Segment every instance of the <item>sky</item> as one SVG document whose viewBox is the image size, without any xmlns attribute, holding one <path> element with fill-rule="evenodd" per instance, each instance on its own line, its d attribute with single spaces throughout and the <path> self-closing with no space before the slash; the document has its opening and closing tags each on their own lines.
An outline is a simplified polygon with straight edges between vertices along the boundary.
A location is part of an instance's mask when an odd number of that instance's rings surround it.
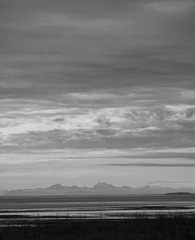
<svg viewBox="0 0 195 240">
<path fill-rule="evenodd" d="M 126 185 L 130 186 L 155 185 L 176 187 L 181 186 L 195 186 L 195 23 L 195 0 L 54 0 L 0 0 L 0 189 L 45 187 L 58 182 L 65 185 L 92 186 L 98 182 L 102 181 L 119 186 Z"/>
</svg>

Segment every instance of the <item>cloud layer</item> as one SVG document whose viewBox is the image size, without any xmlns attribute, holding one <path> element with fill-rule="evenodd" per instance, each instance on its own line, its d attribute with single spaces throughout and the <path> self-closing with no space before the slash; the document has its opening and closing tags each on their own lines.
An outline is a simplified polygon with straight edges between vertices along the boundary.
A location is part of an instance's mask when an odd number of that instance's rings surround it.
<svg viewBox="0 0 195 240">
<path fill-rule="evenodd" d="M 100 140 L 103 138 L 109 141 L 116 140 L 122 138 L 134 138 L 138 141 L 143 139 L 155 137 L 164 138 L 168 135 L 184 137 L 188 136 L 187 146 L 191 143 L 193 146 L 194 142 L 192 138 L 190 142 L 190 135 L 194 134 L 195 128 L 195 107 L 190 105 L 181 105 L 177 106 L 171 105 L 151 108 L 147 107 L 132 107 L 104 108 L 98 109 L 86 108 L 82 109 L 74 108 L 60 108 L 32 111 L 28 109 L 20 112 L 9 112 L 1 116 L 0 124 L 1 142 L 1 147 L 17 147 L 21 148 L 42 147 L 46 147 L 61 148 L 66 147 L 66 144 L 71 141 L 80 141 L 84 139 L 89 140 Z M 166 142 L 161 142 L 163 147 Z M 178 144 L 181 142 L 178 139 Z"/>
</svg>

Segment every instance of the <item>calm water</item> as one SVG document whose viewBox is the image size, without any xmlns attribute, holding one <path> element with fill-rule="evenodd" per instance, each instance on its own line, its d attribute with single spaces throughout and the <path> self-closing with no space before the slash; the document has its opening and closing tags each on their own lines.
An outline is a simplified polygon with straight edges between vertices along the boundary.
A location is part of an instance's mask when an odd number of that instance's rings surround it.
<svg viewBox="0 0 195 240">
<path fill-rule="evenodd" d="M 167 195 L 133 195 L 129 196 L 73 196 L 75 197 L 67 196 L 35 197 L 0 197 L 0 225 L 3 225 L 6 221 L 6 225 L 12 224 L 22 220 L 35 220 L 40 219 L 44 220 L 61 219 L 70 219 L 74 218 L 79 219 L 109 219 L 132 218 L 145 217 L 143 216 L 152 217 L 163 215 L 172 215 L 181 214 L 186 216 L 195 215 L 195 195 L 165 196 Z"/>
</svg>

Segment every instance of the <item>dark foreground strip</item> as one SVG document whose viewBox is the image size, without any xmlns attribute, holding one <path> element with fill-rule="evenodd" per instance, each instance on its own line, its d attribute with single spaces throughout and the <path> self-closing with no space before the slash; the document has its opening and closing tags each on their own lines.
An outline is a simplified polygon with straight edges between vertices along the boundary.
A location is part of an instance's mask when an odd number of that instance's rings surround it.
<svg viewBox="0 0 195 240">
<path fill-rule="evenodd" d="M 61 221 L 55 220 L 38 224 L 32 227 L 29 221 L 27 225 L 20 227 L 12 227 L 0 228 L 0 240 L 66 240 L 109 240 L 107 239 L 116 240 L 126 240 L 128 239 L 137 240 L 195 240 L 195 217 L 187 218 L 182 216 L 172 217 L 174 218 L 161 217 L 154 219 L 141 219 L 115 220 L 59 220 Z"/>
</svg>

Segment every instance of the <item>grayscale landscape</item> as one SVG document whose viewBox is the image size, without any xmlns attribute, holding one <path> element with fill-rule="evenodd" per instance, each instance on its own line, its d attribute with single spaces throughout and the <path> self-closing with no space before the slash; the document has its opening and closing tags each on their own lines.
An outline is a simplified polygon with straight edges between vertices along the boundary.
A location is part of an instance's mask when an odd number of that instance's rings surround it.
<svg viewBox="0 0 195 240">
<path fill-rule="evenodd" d="M 128 239 L 139 240 L 195 240 L 195 93 L 195 0 L 0 0 L 0 240 L 46 240 L 76 239 L 89 240 L 124 240 Z"/>
</svg>

